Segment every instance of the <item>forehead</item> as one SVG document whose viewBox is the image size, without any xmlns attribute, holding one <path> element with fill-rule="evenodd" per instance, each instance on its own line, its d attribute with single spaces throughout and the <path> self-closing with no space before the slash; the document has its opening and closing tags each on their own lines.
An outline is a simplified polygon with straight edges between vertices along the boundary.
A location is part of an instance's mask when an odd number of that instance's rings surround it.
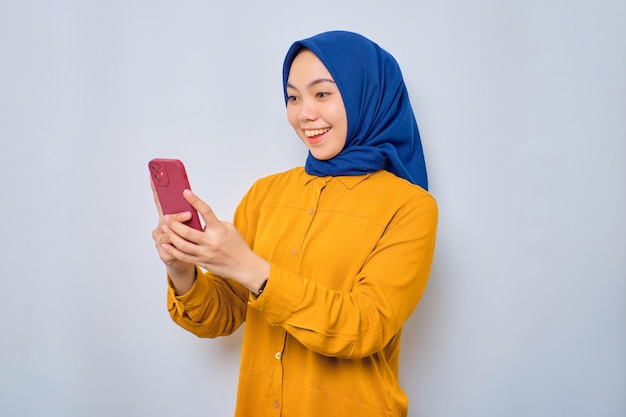
<svg viewBox="0 0 626 417">
<path fill-rule="evenodd" d="M 334 81 L 329 71 L 319 58 L 311 51 L 307 49 L 302 49 L 294 59 L 290 68 L 288 79 L 288 85 L 296 87 L 299 85 L 306 85 L 314 81 L 323 80 Z"/>
</svg>

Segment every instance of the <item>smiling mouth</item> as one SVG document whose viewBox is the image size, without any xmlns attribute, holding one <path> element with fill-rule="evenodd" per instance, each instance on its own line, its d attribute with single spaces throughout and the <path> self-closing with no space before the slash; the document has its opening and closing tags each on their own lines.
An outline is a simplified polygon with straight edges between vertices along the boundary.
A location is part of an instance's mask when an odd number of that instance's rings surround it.
<svg viewBox="0 0 626 417">
<path fill-rule="evenodd" d="M 304 133 L 307 138 L 312 138 L 323 135 L 329 131 L 330 131 L 330 128 L 325 128 L 323 129 L 306 129 L 305 128 Z"/>
</svg>

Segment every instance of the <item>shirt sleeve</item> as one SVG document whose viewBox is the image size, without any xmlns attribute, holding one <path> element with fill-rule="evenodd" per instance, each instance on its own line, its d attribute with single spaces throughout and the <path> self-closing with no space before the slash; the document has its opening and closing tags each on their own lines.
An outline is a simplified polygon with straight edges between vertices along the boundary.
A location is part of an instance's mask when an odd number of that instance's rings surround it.
<svg viewBox="0 0 626 417">
<path fill-rule="evenodd" d="M 367 258 L 362 269 L 354 279 L 352 291 L 344 292 L 329 289 L 312 280 L 308 280 L 272 263 L 270 277 L 262 295 L 250 302 L 250 307 L 262 311 L 271 326 L 281 326 L 301 343 L 310 349 L 322 355 L 343 358 L 361 358 L 382 350 L 399 331 L 418 303 L 426 286 L 434 253 L 438 211 L 434 198 L 427 194 L 406 204 L 393 217 L 371 254 Z"/>
<path fill-rule="evenodd" d="M 196 266 L 197 278 L 192 288 L 185 294 L 177 297 L 169 279 L 168 296 L 168 309 L 171 317 L 178 325 L 200 337 L 212 338 L 219 336 L 232 334 L 245 320 L 248 297 L 248 290 L 233 281 L 225 279 L 204 271 Z"/>
<path fill-rule="evenodd" d="M 212 338 L 231 334 L 245 322 L 250 294 L 248 289 L 235 281 L 215 275 L 196 266 L 197 279 L 191 289 L 185 294 L 177 297 L 169 279 L 168 297 L 168 309 L 171 317 L 178 325 L 200 337 Z M 249 230 L 248 205 L 250 190 L 239 204 L 235 214 L 234 224 L 247 242 L 250 244 L 253 238 Z"/>
</svg>

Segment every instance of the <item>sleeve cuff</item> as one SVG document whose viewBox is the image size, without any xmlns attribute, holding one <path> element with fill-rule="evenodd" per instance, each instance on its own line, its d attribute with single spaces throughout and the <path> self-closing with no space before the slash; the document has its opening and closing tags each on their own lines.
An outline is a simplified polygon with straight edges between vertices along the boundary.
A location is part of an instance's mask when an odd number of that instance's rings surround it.
<svg viewBox="0 0 626 417">
<path fill-rule="evenodd" d="M 203 298 L 203 294 L 207 294 L 209 284 L 204 277 L 204 272 L 196 265 L 196 279 L 191 289 L 185 294 L 180 296 L 176 296 L 174 287 L 169 276 L 167 277 L 168 285 L 168 310 L 171 311 L 175 309 L 178 315 L 182 317 L 186 315 L 190 317 L 190 312 L 196 307 L 200 306 L 204 300 Z"/>
<path fill-rule="evenodd" d="M 250 292 L 249 306 L 262 312 L 270 324 L 275 325 L 279 325 L 285 322 L 292 314 L 303 298 L 306 286 L 306 280 L 291 273 L 276 264 L 271 263 L 270 275 L 263 292 L 259 297 L 256 297 Z"/>
</svg>

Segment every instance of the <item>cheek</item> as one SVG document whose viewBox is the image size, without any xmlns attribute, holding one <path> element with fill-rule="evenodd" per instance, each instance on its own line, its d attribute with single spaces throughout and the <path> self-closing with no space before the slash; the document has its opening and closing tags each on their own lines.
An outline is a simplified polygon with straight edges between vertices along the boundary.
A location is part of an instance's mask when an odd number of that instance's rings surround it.
<svg viewBox="0 0 626 417">
<path fill-rule="evenodd" d="M 343 137 L 344 135 L 344 142 L 347 135 L 348 125 L 346 112 L 344 107 L 342 103 L 336 106 L 333 113 L 334 117 L 334 126 Z"/>
<path fill-rule="evenodd" d="M 329 111 L 328 114 L 330 118 L 331 116 L 335 125 L 340 125 L 347 124 L 347 115 L 345 107 L 342 100 L 338 100 L 333 102 L 332 106 L 328 108 Z"/>
<path fill-rule="evenodd" d="M 346 145 L 346 137 L 344 134 L 337 142 L 337 154 L 341 152 L 345 147 Z"/>
</svg>

